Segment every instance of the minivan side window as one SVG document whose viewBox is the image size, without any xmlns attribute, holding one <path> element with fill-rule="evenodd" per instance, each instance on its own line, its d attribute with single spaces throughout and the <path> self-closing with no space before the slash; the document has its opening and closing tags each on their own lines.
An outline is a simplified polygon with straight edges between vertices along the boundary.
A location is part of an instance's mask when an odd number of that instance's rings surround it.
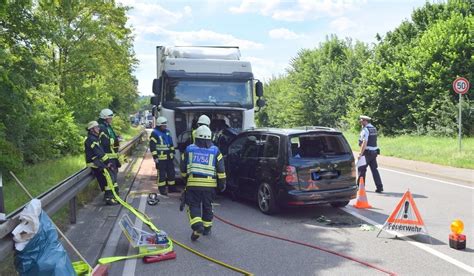
<svg viewBox="0 0 474 276">
<path fill-rule="evenodd" d="M 259 156 L 260 140 L 260 135 L 248 135 L 245 140 L 243 144 L 242 153 L 241 157 L 244 158 L 256 158 Z"/>
<path fill-rule="evenodd" d="M 247 139 L 247 135 L 243 137 L 238 138 L 229 146 L 228 151 L 228 155 L 236 155 L 240 156 L 242 154 L 242 150 L 244 145 L 244 143 Z"/>
<path fill-rule="evenodd" d="M 268 135 L 267 137 L 266 135 L 266 141 L 262 157 L 269 158 L 277 158 L 279 154 L 279 150 L 280 138 L 277 136 L 272 135 Z M 262 137 L 262 141 L 264 139 L 263 135 Z"/>
</svg>

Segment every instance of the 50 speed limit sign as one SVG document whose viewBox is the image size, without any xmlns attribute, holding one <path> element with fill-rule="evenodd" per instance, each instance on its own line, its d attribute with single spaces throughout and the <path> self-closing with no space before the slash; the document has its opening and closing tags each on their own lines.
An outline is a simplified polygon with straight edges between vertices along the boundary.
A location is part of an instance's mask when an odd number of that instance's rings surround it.
<svg viewBox="0 0 474 276">
<path fill-rule="evenodd" d="M 470 85 L 469 81 L 465 78 L 461 77 L 457 78 L 456 78 L 453 83 L 453 87 L 454 91 L 458 94 L 464 94 L 468 92 Z"/>
</svg>

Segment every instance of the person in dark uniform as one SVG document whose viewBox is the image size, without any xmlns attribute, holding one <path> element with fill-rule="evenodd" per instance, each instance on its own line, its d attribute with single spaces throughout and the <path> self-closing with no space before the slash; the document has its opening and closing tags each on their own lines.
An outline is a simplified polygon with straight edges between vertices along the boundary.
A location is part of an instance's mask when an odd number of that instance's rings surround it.
<svg viewBox="0 0 474 276">
<path fill-rule="evenodd" d="M 160 194 L 165 195 L 169 193 L 178 192 L 175 185 L 175 170 L 173 161 L 175 151 L 171 134 L 167 127 L 167 119 L 161 116 L 156 119 L 156 126 L 152 132 L 150 138 L 149 146 L 155 162 L 158 173 L 158 187 Z"/>
<path fill-rule="evenodd" d="M 200 116 L 197 122 L 197 126 L 196 129 L 193 130 L 191 135 L 192 139 L 192 142 L 194 145 L 196 136 L 196 131 L 198 127 L 204 125 L 208 127 L 210 127 L 211 120 L 210 119 L 208 116 L 203 114 L 203 115 Z"/>
<path fill-rule="evenodd" d="M 357 182 L 358 185 L 361 177 L 365 178 L 363 179 L 366 180 L 366 175 L 367 167 L 369 166 L 371 170 L 374 180 L 376 187 L 376 193 L 383 193 L 383 186 L 380 175 L 378 171 L 377 156 L 380 152 L 380 151 L 377 145 L 377 129 L 370 123 L 371 119 L 370 117 L 363 115 L 359 117 L 360 124 L 362 125 L 362 129 L 359 140 L 360 152 L 358 158 L 359 160 L 363 155 L 366 160 L 366 164 L 358 168 L 359 172 L 359 176 Z"/>
<path fill-rule="evenodd" d="M 100 144 L 104 151 L 108 155 L 111 165 L 111 172 L 114 176 L 116 178 L 118 174 L 118 170 L 121 165 L 119 158 L 119 152 L 118 154 L 120 140 L 121 138 L 115 132 L 111 124 L 113 119 L 114 115 L 113 111 L 109 109 L 104 109 L 100 112 L 98 121 L 100 129 L 99 138 Z"/>
<path fill-rule="evenodd" d="M 88 135 L 84 142 L 85 159 L 87 166 L 91 168 L 93 173 L 97 179 L 101 191 L 104 191 L 104 200 L 106 205 L 113 205 L 117 204 L 117 203 L 109 186 L 107 186 L 107 182 L 105 174 L 105 170 L 108 170 L 110 175 L 111 175 L 114 186 L 117 186 L 115 176 L 111 173 L 111 168 L 113 165 L 110 160 L 107 154 L 105 153 L 100 145 L 99 138 L 100 129 L 97 121 L 90 121 L 87 127 Z"/>
<path fill-rule="evenodd" d="M 222 193 L 226 187 L 226 177 L 223 157 L 218 148 L 212 144 L 211 139 L 212 133 L 208 127 L 203 125 L 196 129 L 196 142 L 187 147 L 181 163 L 181 170 L 183 178 L 186 182 L 185 198 L 185 202 L 188 207 L 187 211 L 192 231 L 191 240 L 195 242 L 201 235 L 209 235 L 211 231 L 213 217 L 212 202 L 215 196 L 217 187 Z"/>
</svg>

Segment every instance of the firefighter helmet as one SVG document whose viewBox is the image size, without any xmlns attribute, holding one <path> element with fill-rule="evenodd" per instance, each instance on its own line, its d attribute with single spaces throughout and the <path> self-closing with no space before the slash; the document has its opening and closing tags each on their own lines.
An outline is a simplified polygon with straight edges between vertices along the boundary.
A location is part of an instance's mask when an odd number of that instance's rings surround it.
<svg viewBox="0 0 474 276">
<path fill-rule="evenodd" d="M 98 127 L 99 125 L 97 121 L 90 121 L 87 126 L 87 130 L 89 130 L 95 127 Z"/>
<path fill-rule="evenodd" d="M 206 115 L 201 115 L 199 118 L 197 123 L 201 125 L 204 125 L 209 126 L 210 124 L 210 118 Z"/>
<path fill-rule="evenodd" d="M 158 197 L 157 193 L 150 193 L 148 196 L 147 203 L 150 205 L 155 205 L 160 201 Z"/>
<path fill-rule="evenodd" d="M 103 119 L 113 118 L 114 114 L 112 110 L 108 109 L 102 109 L 99 115 L 100 118 Z"/>
<path fill-rule="evenodd" d="M 159 126 L 166 126 L 167 124 L 167 119 L 165 117 L 161 116 L 157 118 L 156 121 L 156 125 Z"/>
<path fill-rule="evenodd" d="M 211 140 L 211 136 L 212 136 L 211 130 L 207 126 L 203 125 L 196 129 L 196 138 L 201 139 Z"/>
</svg>

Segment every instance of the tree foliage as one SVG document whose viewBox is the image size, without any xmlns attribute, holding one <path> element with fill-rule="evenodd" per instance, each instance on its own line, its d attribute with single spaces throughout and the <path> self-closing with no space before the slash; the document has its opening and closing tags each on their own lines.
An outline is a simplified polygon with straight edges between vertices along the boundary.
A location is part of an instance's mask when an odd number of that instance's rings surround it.
<svg viewBox="0 0 474 276">
<path fill-rule="evenodd" d="M 375 122 L 382 132 L 387 135 L 406 133 L 441 135 L 455 135 L 457 127 L 458 97 L 452 90 L 452 82 L 458 76 L 463 76 L 474 82 L 474 60 L 472 56 L 474 47 L 474 5 L 468 1 L 453 0 L 442 4 L 427 4 L 413 12 L 411 19 L 403 22 L 395 29 L 382 36 L 377 35 L 378 42 L 369 49 L 364 45 L 356 42 L 353 46 L 350 40 L 341 40 L 332 36 L 313 50 L 302 50 L 292 62 L 288 74 L 271 80 L 266 86 L 266 95 L 269 104 L 257 118 L 269 118 L 259 123 L 276 126 L 307 124 L 329 126 L 356 127 L 358 114 L 365 114 L 373 117 Z M 474 135 L 474 116 L 469 95 L 464 95 L 463 118 L 463 133 L 470 135 Z M 288 118 L 289 123 L 275 118 Z"/>
<path fill-rule="evenodd" d="M 25 0 L 21 1 L 0 1 L 0 97 L 0 166 L 0 170 L 18 168 L 23 161 L 34 162 L 80 151 L 81 139 L 84 124 L 90 120 L 96 119 L 99 111 L 107 106 L 119 114 L 126 115 L 133 109 L 133 103 L 137 98 L 137 82 L 132 74 L 137 61 L 134 55 L 131 31 L 126 25 L 125 7 L 115 5 L 113 1 L 60 1 L 42 0 L 33 2 Z"/>
</svg>

